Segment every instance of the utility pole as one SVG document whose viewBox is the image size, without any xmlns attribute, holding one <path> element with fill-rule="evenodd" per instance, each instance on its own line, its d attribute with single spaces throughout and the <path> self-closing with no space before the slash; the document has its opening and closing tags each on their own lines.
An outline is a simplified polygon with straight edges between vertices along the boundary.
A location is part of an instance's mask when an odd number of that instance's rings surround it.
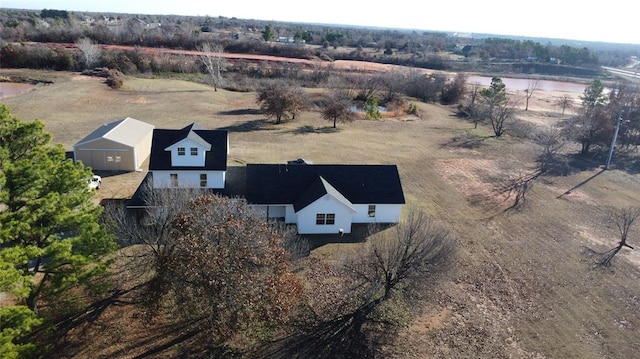
<svg viewBox="0 0 640 359">
<path fill-rule="evenodd" d="M 622 117 L 618 116 L 617 124 L 616 125 L 609 152 L 605 167 L 605 170 L 608 170 L 611 162 L 614 150 L 614 149 L 618 134 L 620 125 L 622 121 Z"/>
</svg>

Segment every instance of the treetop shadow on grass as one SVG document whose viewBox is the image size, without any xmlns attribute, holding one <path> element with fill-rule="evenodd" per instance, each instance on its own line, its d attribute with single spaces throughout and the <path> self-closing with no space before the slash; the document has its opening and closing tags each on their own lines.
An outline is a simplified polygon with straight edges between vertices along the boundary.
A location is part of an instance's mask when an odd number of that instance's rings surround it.
<svg viewBox="0 0 640 359">
<path fill-rule="evenodd" d="M 630 174 L 640 174 L 640 155 L 637 151 L 634 155 L 630 150 L 626 152 L 618 153 L 614 153 L 610 166 L 610 169 L 614 169 L 621 170 Z"/>
<path fill-rule="evenodd" d="M 72 315 L 56 318 L 38 332 L 34 332 L 34 336 L 41 336 L 43 341 L 48 344 L 51 353 L 65 353 L 69 355 L 76 351 L 78 347 L 65 339 L 71 331 L 77 328 L 82 329 L 78 336 L 79 338 L 89 335 L 90 328 L 109 308 L 116 307 L 144 305 L 135 299 L 148 283 L 141 283 L 127 290 L 115 289 L 109 296 L 94 302 Z M 186 321 L 153 326 L 153 334 L 139 338 L 130 338 L 125 346 L 110 355 L 113 357 L 122 357 L 128 355 L 135 350 L 142 347 L 149 348 L 134 358 L 150 358 L 176 347 L 184 347 L 194 351 L 203 349 L 206 341 L 193 339 L 199 339 L 201 319 Z M 219 352 L 220 348 L 213 348 Z M 208 350 L 212 349 L 210 344 Z"/>
<path fill-rule="evenodd" d="M 218 128 L 221 130 L 226 130 L 230 132 L 243 132 L 266 131 L 272 131 L 277 129 L 272 121 L 265 119 L 259 119 L 255 120 L 251 120 L 239 123 L 232 125 Z"/>
<path fill-rule="evenodd" d="M 258 109 L 239 109 L 237 110 L 222 111 L 218 112 L 219 115 L 228 116 L 252 115 L 259 115 L 263 113 Z"/>
<path fill-rule="evenodd" d="M 581 187 L 600 175 L 605 172 L 605 169 L 601 169 L 600 171 L 588 178 L 579 183 L 573 187 L 569 189 L 560 195 L 556 197 L 557 199 L 561 198 L 566 195 L 571 193 L 572 191 L 577 189 Z"/>
<path fill-rule="evenodd" d="M 396 224 L 391 223 L 389 224 L 380 224 L 373 226 L 366 224 L 353 224 L 352 226 L 351 233 L 347 234 L 341 234 L 337 233 L 333 234 L 323 234 L 301 235 L 302 238 L 308 241 L 310 250 L 314 250 L 327 244 L 338 243 L 358 243 L 365 242 L 369 236 L 395 226 Z"/>
<path fill-rule="evenodd" d="M 313 133 L 314 134 L 319 134 L 336 133 L 342 130 L 339 128 L 335 128 L 330 126 L 322 127 L 316 127 L 308 125 L 304 125 L 292 130 L 286 132 L 291 133 L 297 135 L 301 135 Z"/>
<path fill-rule="evenodd" d="M 577 184 L 560 195 L 556 198 L 560 198 L 583 186 L 603 173 L 607 171 L 604 167 L 606 153 L 600 152 L 590 157 L 586 157 L 583 155 L 577 154 L 568 156 L 569 172 L 560 175 L 565 175 L 585 171 L 592 171 L 600 168 L 600 170 L 588 178 Z M 627 153 L 621 153 L 616 157 L 614 154 L 614 159 L 610 167 L 610 170 L 618 170 L 623 171 L 629 174 L 636 174 L 640 173 L 640 158 L 637 156 L 631 155 Z M 550 174 L 559 175 L 559 174 L 551 172 Z"/>
<path fill-rule="evenodd" d="M 606 163 L 608 153 L 608 149 L 603 149 L 603 150 L 586 154 L 575 153 L 564 156 L 566 157 L 569 167 L 569 172 L 557 175 L 566 175 L 579 172 L 603 168 Z M 620 170 L 632 174 L 640 174 L 640 156 L 632 151 L 618 151 L 614 152 L 610 166 L 610 169 L 615 170 Z"/>
<path fill-rule="evenodd" d="M 465 135 L 454 136 L 448 141 L 442 144 L 441 147 L 456 147 L 470 149 L 476 149 L 481 147 L 484 143 L 484 141 L 490 138 L 494 138 L 496 136 L 489 136 L 485 137 L 469 135 L 470 134 L 463 134 Z"/>
<path fill-rule="evenodd" d="M 305 330 L 304 329 L 260 346 L 252 355 L 256 358 L 263 359 L 276 359 L 303 358 L 307 359 L 344 358 L 358 358 L 365 359 L 374 357 L 375 349 L 368 341 L 355 322 L 355 312 L 326 321 L 318 323 Z"/>
<path fill-rule="evenodd" d="M 165 94 L 180 93 L 202 93 L 209 92 L 209 90 L 202 90 L 193 89 L 189 90 L 172 90 L 152 91 L 136 91 L 136 93 L 141 94 L 152 94 L 161 93 Z"/>
<path fill-rule="evenodd" d="M 66 352 L 68 350 L 73 350 L 73 345 L 70 345 L 65 338 L 71 331 L 84 325 L 90 325 L 99 319 L 106 310 L 112 307 L 121 306 L 131 306 L 136 303 L 126 296 L 131 292 L 139 290 L 145 284 L 142 284 L 126 290 L 114 289 L 109 296 L 99 299 L 83 308 L 76 311 L 72 314 L 57 317 L 50 320 L 32 334 L 33 337 L 40 339 L 37 341 L 51 347 L 51 352 L 54 353 Z M 85 334 L 88 328 L 86 327 L 82 330 L 82 334 Z"/>
</svg>

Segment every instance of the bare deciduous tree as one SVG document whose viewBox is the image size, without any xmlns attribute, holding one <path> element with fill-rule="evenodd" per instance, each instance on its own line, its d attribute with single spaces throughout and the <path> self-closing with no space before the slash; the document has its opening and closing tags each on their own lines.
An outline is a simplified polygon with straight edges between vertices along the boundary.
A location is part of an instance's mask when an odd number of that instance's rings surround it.
<svg viewBox="0 0 640 359">
<path fill-rule="evenodd" d="M 186 188 L 179 188 L 167 190 L 154 190 L 151 183 L 147 182 L 140 189 L 140 199 L 146 206 L 131 212 L 119 204 L 109 205 L 104 212 L 107 224 L 121 246 L 128 246 L 141 244 L 147 246 L 160 267 L 164 261 L 163 259 L 171 256 L 174 245 L 174 230 L 171 225 L 178 215 L 184 211 L 190 203 L 202 191 Z"/>
<path fill-rule="evenodd" d="M 482 106 L 478 105 L 477 102 L 482 87 L 480 83 L 476 82 L 471 85 L 468 94 L 468 101 L 466 105 L 460 105 L 458 111 L 459 115 L 472 121 L 474 125 L 475 130 L 479 124 L 486 120 L 482 113 L 483 111 Z"/>
<path fill-rule="evenodd" d="M 528 193 L 532 188 L 535 180 L 551 171 L 560 172 L 562 167 L 566 167 L 566 161 L 561 157 L 559 153 L 566 144 L 566 140 L 562 133 L 561 129 L 553 127 L 538 133 L 534 140 L 543 147 L 538 159 L 538 164 L 536 169 L 526 173 L 520 173 L 497 187 L 496 192 L 500 195 L 504 196 L 505 200 L 513 200 L 512 204 L 504 211 L 507 211 L 521 208 L 526 202 Z"/>
<path fill-rule="evenodd" d="M 560 151 L 567 145 L 567 140 L 563 133 L 562 129 L 557 127 L 551 127 L 538 133 L 534 139 L 535 142 L 542 146 L 542 152 L 538 157 L 538 162 L 539 164 L 538 171 L 542 173 L 549 171 L 561 173 L 560 167 L 566 167 L 566 161 L 560 157 Z"/>
<path fill-rule="evenodd" d="M 380 78 L 374 76 L 366 75 L 350 75 L 347 80 L 353 90 L 355 94 L 355 100 L 366 101 L 370 98 L 380 89 L 381 85 Z"/>
<path fill-rule="evenodd" d="M 175 253 L 176 230 L 173 224 L 177 217 L 188 208 L 190 202 L 202 192 L 196 190 L 185 188 L 154 190 L 152 184 L 148 182 L 140 188 L 141 201 L 146 207 L 132 211 L 125 208 L 122 204 L 118 203 L 107 205 L 104 214 L 105 222 L 108 228 L 115 236 L 120 246 L 124 247 L 136 245 L 142 245 L 144 248 L 136 253 L 131 263 L 136 266 L 138 274 L 150 278 L 144 296 L 144 303 L 155 311 L 161 297 L 167 290 L 171 277 L 167 274 L 168 264 Z"/>
<path fill-rule="evenodd" d="M 403 71 L 393 70 L 392 71 L 386 72 L 380 75 L 380 82 L 383 89 L 383 96 L 382 98 L 384 102 L 390 102 L 396 100 L 403 91 L 406 80 L 406 75 Z"/>
<path fill-rule="evenodd" d="M 276 117 L 276 124 L 279 124 L 286 115 L 290 114 L 293 118 L 307 106 L 307 100 L 304 91 L 299 87 L 290 85 L 283 81 L 270 82 L 263 86 L 258 92 L 256 101 L 260 106 L 261 111 L 269 117 Z"/>
<path fill-rule="evenodd" d="M 224 80 L 222 73 L 226 68 L 226 60 L 223 54 L 223 49 L 222 45 L 209 43 L 205 43 L 200 46 L 199 50 L 202 52 L 199 56 L 200 61 L 201 61 L 210 77 L 212 84 L 214 87 L 214 91 L 217 91 L 218 87 L 223 86 Z"/>
<path fill-rule="evenodd" d="M 98 45 L 88 38 L 84 37 L 76 40 L 76 45 L 81 53 L 82 57 L 81 58 L 84 65 L 86 69 L 91 69 L 99 60 L 101 55 L 101 51 Z"/>
<path fill-rule="evenodd" d="M 406 95 L 418 98 L 425 102 L 436 102 L 441 94 L 447 79 L 446 75 L 439 73 L 432 73 L 427 75 L 420 71 L 413 69 L 407 74 Z"/>
<path fill-rule="evenodd" d="M 604 147 L 609 145 L 611 140 L 614 128 L 614 122 L 611 115 L 604 106 L 599 106 L 587 111 L 583 108 L 578 115 L 564 121 L 564 130 L 567 136 L 581 145 L 581 154 L 588 154 L 593 147 Z"/>
<path fill-rule="evenodd" d="M 291 270 L 290 259 L 283 244 L 283 235 L 267 222 L 242 199 L 233 199 L 212 195 L 202 195 L 192 201 L 187 211 L 183 212 L 173 224 L 177 231 L 175 252 L 168 270 L 171 277 L 170 310 L 182 320 L 201 322 L 198 331 L 216 344 L 222 343 L 240 333 L 249 338 L 261 335 L 287 321 L 302 292 L 302 287 L 297 277 Z"/>
<path fill-rule="evenodd" d="M 514 119 L 515 109 L 517 104 L 514 100 L 508 99 L 505 103 L 499 104 L 490 109 L 490 111 L 488 114 L 488 119 L 492 127 L 494 133 L 496 137 L 500 137 L 504 134 L 512 120 Z"/>
<path fill-rule="evenodd" d="M 504 83 L 500 77 L 493 77 L 490 86 L 479 91 L 481 97 L 483 109 L 481 110 L 479 115 L 488 120 L 492 127 L 494 133 L 497 138 L 503 135 L 509 123 L 514 117 L 516 102 L 507 96 L 506 87 Z"/>
<path fill-rule="evenodd" d="M 121 209 L 109 208 L 106 214 L 106 221 L 123 245 L 142 244 L 151 249 L 151 256 L 140 255 L 138 260 L 149 265 L 149 279 L 141 299 L 150 316 L 167 314 L 177 322 L 185 323 L 193 335 L 203 335 L 216 346 L 240 332 L 248 336 L 263 332 L 287 320 L 302 291 L 299 281 L 290 268 L 291 260 L 285 244 L 300 249 L 282 228 L 268 222 L 242 199 L 233 199 L 204 193 L 198 189 L 174 189 L 150 190 L 144 195 L 147 206 L 142 217 L 131 216 Z"/>
<path fill-rule="evenodd" d="M 453 80 L 447 81 L 442 91 L 441 102 L 444 104 L 455 104 L 462 99 L 466 91 L 467 75 L 463 73 L 457 73 Z"/>
<path fill-rule="evenodd" d="M 528 109 L 529 101 L 533 94 L 538 90 L 539 82 L 538 80 L 529 80 L 527 86 L 525 90 L 525 102 L 526 100 L 525 111 L 529 110 Z"/>
<path fill-rule="evenodd" d="M 267 353 L 268 357 L 287 357 L 293 353 L 298 357 L 313 358 L 369 358 L 374 356 L 376 342 L 387 340 L 416 313 L 411 303 L 427 294 L 436 281 L 449 267 L 455 254 L 454 239 L 447 229 L 435 223 L 422 212 L 411 209 L 405 219 L 393 228 L 378 232 L 369 237 L 369 244 L 359 253 L 347 258 L 339 268 L 320 264 L 319 271 L 309 270 L 306 277 L 310 288 L 308 315 L 297 332 L 288 339 L 286 347 L 290 352 Z"/>
<path fill-rule="evenodd" d="M 628 208 L 614 209 L 609 212 L 609 219 L 616 227 L 620 236 L 620 240 L 617 246 L 608 251 L 601 253 L 597 264 L 600 266 L 610 266 L 611 262 L 617 253 L 624 247 L 635 249 L 627 243 L 630 229 L 640 216 L 640 207 L 626 207 Z"/>
<path fill-rule="evenodd" d="M 555 102 L 556 106 L 560 107 L 562 111 L 561 114 L 564 115 L 566 109 L 569 109 L 573 107 L 573 101 L 571 97 L 567 95 L 563 95 L 562 97 Z"/>
<path fill-rule="evenodd" d="M 508 181 L 497 189 L 498 193 L 504 196 L 505 200 L 513 199 L 512 204 L 503 211 L 505 212 L 520 209 L 526 202 L 527 196 L 533 185 L 535 180 L 543 174 L 538 171 L 534 171 L 527 173 L 520 173 L 516 176 Z"/>
<path fill-rule="evenodd" d="M 336 128 L 336 122 L 350 122 L 355 120 L 355 114 L 351 108 L 351 101 L 347 98 L 343 96 L 338 92 L 332 93 L 326 96 L 326 104 L 322 111 L 321 115 L 323 119 L 333 122 L 333 128 Z"/>
<path fill-rule="evenodd" d="M 476 82 L 472 84 L 471 83 L 471 88 L 469 92 L 469 106 L 474 106 L 479 95 L 481 88 L 482 88 L 480 83 Z"/>
</svg>

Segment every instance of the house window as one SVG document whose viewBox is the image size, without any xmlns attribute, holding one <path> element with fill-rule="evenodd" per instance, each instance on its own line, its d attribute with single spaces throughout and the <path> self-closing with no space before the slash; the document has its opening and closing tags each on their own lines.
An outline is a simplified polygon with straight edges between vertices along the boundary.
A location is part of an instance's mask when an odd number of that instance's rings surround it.
<svg viewBox="0 0 640 359">
<path fill-rule="evenodd" d="M 316 217 L 316 225 L 331 225 L 335 224 L 335 214 L 331 213 L 327 213 L 329 214 L 317 214 Z"/>
<path fill-rule="evenodd" d="M 107 162 L 113 162 L 113 156 L 107 156 Z"/>
<path fill-rule="evenodd" d="M 204 174 L 200 174 L 200 187 L 207 187 L 207 175 L 206 173 Z"/>
<path fill-rule="evenodd" d="M 368 208 L 368 217 L 375 217 L 376 209 L 376 205 L 369 205 Z"/>
<path fill-rule="evenodd" d="M 174 173 L 171 173 L 170 176 L 170 183 L 171 187 L 178 187 L 178 174 Z"/>
<path fill-rule="evenodd" d="M 190 151 L 191 156 L 197 156 L 198 154 L 198 148 L 196 147 L 192 147 L 191 146 Z"/>
<path fill-rule="evenodd" d="M 185 156 L 186 152 L 186 151 L 185 147 L 178 147 L 177 150 L 178 156 Z"/>
</svg>

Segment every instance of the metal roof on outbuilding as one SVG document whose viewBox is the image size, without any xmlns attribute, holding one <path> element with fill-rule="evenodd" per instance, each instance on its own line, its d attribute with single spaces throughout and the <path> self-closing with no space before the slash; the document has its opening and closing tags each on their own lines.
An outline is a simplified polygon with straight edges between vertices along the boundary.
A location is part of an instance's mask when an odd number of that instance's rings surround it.
<svg viewBox="0 0 640 359">
<path fill-rule="evenodd" d="M 149 132 L 153 131 L 155 126 L 139 120 L 130 117 L 127 117 L 105 124 L 101 126 L 75 144 L 74 147 L 82 146 L 101 139 L 107 139 L 111 141 L 123 144 L 127 146 L 134 147 L 147 136 Z"/>
</svg>

